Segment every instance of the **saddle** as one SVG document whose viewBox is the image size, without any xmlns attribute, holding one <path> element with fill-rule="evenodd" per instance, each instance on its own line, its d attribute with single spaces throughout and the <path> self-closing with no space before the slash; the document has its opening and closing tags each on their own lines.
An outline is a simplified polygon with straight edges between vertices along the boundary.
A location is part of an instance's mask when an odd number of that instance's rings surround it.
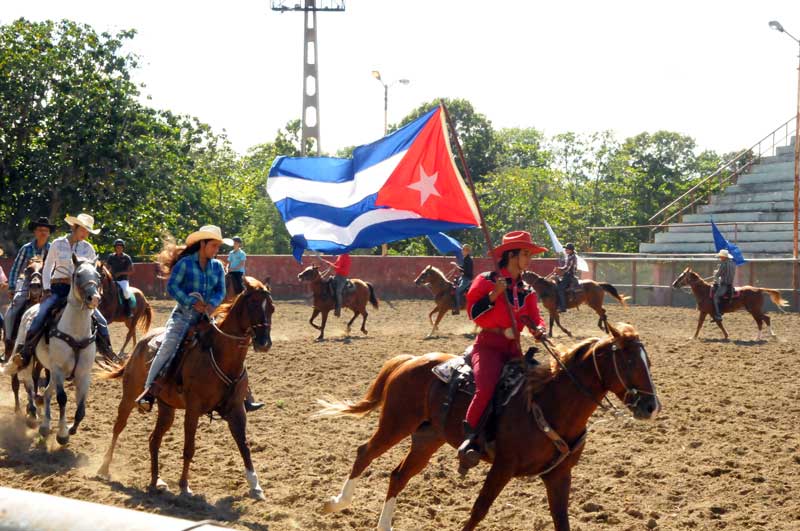
<svg viewBox="0 0 800 531">
<path fill-rule="evenodd" d="M 343 298 L 349 294 L 355 291 L 355 286 L 349 278 L 346 281 L 342 291 Z M 333 283 L 333 278 L 329 278 L 325 280 L 327 288 L 327 295 L 335 299 L 335 289 Z"/>
<path fill-rule="evenodd" d="M 200 344 L 202 352 L 211 349 L 211 326 L 208 320 L 203 319 L 198 323 L 190 327 L 183 339 L 180 341 L 176 352 L 171 359 L 164 367 L 157 378 L 163 382 L 175 381 L 179 392 L 182 392 L 182 388 L 183 382 L 181 369 L 186 359 L 185 353 L 189 352 L 196 344 Z M 166 331 L 154 336 L 147 344 L 149 360 L 152 360 L 166 337 Z"/>
<path fill-rule="evenodd" d="M 730 301 L 737 298 L 741 297 L 741 289 L 737 287 L 731 287 L 723 296 L 721 300 L 724 301 Z M 714 298 L 715 288 L 713 285 L 710 289 L 710 298 Z"/>
<path fill-rule="evenodd" d="M 485 413 L 488 417 L 483 424 L 487 443 L 493 441 L 496 429 L 496 422 L 502 414 L 506 406 L 525 384 L 527 369 L 540 365 L 534 357 L 539 350 L 535 347 L 530 347 L 523 358 L 509 361 L 504 366 L 494 392 L 493 398 Z M 433 374 L 440 380 L 448 386 L 448 391 L 442 410 L 442 422 L 446 420 L 455 397 L 456 393 L 460 392 L 472 397 L 475 393 L 475 382 L 471 362 L 472 345 L 470 345 L 463 356 L 455 357 L 432 368 Z"/>
<path fill-rule="evenodd" d="M 131 308 L 136 308 L 136 296 L 132 293 L 130 297 L 126 298 L 124 295 L 124 291 L 117 281 L 113 281 L 117 284 L 117 292 L 118 302 L 121 306 L 126 303 L 130 304 Z"/>
</svg>

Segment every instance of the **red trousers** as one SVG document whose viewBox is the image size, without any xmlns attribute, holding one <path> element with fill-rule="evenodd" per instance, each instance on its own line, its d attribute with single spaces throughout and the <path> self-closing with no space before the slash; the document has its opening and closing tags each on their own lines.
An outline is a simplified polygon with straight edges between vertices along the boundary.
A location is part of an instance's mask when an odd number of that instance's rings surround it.
<svg viewBox="0 0 800 531">
<path fill-rule="evenodd" d="M 508 361 L 517 357 L 521 357 L 521 353 L 517 350 L 515 342 L 499 334 L 488 332 L 481 332 L 477 337 L 473 347 L 472 356 L 472 365 L 476 386 L 476 390 L 466 414 L 466 420 L 472 428 L 476 428 L 484 411 L 492 399 L 495 388 L 501 374 L 504 364 Z"/>
</svg>

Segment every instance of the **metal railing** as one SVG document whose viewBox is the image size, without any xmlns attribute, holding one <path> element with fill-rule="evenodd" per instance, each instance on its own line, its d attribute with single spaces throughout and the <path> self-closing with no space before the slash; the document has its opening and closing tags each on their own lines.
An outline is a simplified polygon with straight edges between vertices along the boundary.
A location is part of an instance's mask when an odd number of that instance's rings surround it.
<svg viewBox="0 0 800 531">
<path fill-rule="evenodd" d="M 753 165 L 763 157 L 773 155 L 777 152 L 777 147 L 788 145 L 789 138 L 797 132 L 790 131 L 790 127 L 797 117 L 793 116 L 750 147 L 739 152 L 736 156 L 720 165 L 712 174 L 704 178 L 648 219 L 652 224 L 658 217 L 663 215 L 662 221 L 654 223 L 655 227 L 651 229 L 651 237 L 656 230 L 690 209 L 695 207 L 701 202 L 706 202 L 711 194 L 721 190 L 729 183 L 751 169 Z M 719 182 L 717 187 L 710 187 L 703 192 L 699 189 L 717 177 Z M 688 197 L 692 200 L 674 212 L 670 213 L 672 209 Z M 783 135 L 779 136 L 782 129 Z M 726 171 L 732 172 L 726 175 Z"/>
</svg>

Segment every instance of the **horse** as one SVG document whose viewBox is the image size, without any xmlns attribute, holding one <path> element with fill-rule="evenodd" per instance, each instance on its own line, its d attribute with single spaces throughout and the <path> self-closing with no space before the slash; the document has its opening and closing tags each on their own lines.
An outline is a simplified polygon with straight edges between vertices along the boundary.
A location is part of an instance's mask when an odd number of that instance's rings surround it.
<svg viewBox="0 0 800 531">
<path fill-rule="evenodd" d="M 44 392 L 43 409 L 43 420 L 39 427 L 39 435 L 46 438 L 50 433 L 51 413 L 50 404 L 55 390 L 59 407 L 59 425 L 55 439 L 62 446 L 69 442 L 70 435 L 74 435 L 85 415 L 85 405 L 91 378 L 91 371 L 95 356 L 95 335 L 92 330 L 92 312 L 98 307 L 100 300 L 99 286 L 100 276 L 93 261 L 78 258 L 72 254 L 73 271 L 70 280 L 71 286 L 65 307 L 59 319 L 51 327 L 48 333 L 50 337 L 49 345 L 43 338 L 36 344 L 35 359 L 51 374 Z M 32 361 L 18 373 L 27 391 L 29 424 L 33 426 L 37 417 L 41 418 L 42 414 L 34 405 L 34 391 L 33 374 L 36 364 Z M 74 379 L 77 405 L 73 424 L 67 427 L 66 410 L 67 395 L 64 389 L 65 381 Z M 27 310 L 23 315 L 16 340 L 17 347 L 23 344 L 29 328 L 40 307 L 36 305 Z M 4 373 L 9 370 L 17 371 L 7 363 L 0 371 Z"/>
<path fill-rule="evenodd" d="M 567 294 L 567 308 L 577 308 L 582 304 L 588 304 L 599 316 L 597 325 L 604 333 L 609 333 L 607 316 L 603 304 L 605 293 L 609 294 L 624 306 L 629 297 L 618 293 L 617 289 L 612 284 L 605 282 L 598 282 L 591 280 L 581 280 L 578 284 L 580 289 Z M 572 333 L 561 325 L 558 311 L 557 288 L 555 282 L 532 271 L 524 271 L 522 276 L 523 281 L 532 286 L 536 292 L 539 300 L 549 312 L 549 337 L 553 336 L 553 324 L 556 323 L 560 329 L 570 337 L 572 337 Z"/>
<path fill-rule="evenodd" d="M 483 455 L 482 460 L 491 464 L 482 488 L 463 530 L 473 530 L 485 516 L 495 499 L 513 476 L 541 476 L 546 488 L 550 511 L 556 531 L 569 530 L 568 512 L 571 472 L 583 450 L 588 420 L 609 391 L 615 394 L 639 420 L 655 419 L 661 408 L 651 376 L 649 358 L 635 328 L 621 322 L 616 327 L 609 325 L 610 336 L 587 339 L 559 356 L 559 364 L 553 363 L 549 371 L 529 370 L 525 392 L 514 395 L 496 423 L 494 450 Z M 471 399 L 463 393 L 456 393 L 447 416 L 443 418 L 443 403 L 448 400 L 448 388 L 432 372 L 433 367 L 454 357 L 450 354 L 434 352 L 420 356 L 400 355 L 385 362 L 363 399 L 355 404 L 319 401 L 324 407 L 317 416 L 362 416 L 381 406 L 378 427 L 370 439 L 358 448 L 351 472 L 340 493 L 324 504 L 323 512 L 339 512 L 351 504 L 357 480 L 373 460 L 410 435 L 411 447 L 402 462 L 391 472 L 388 490 L 378 526 L 379 530 L 390 531 L 397 497 L 412 477 L 423 470 L 434 453 L 446 443 L 457 448 L 464 438 L 462 422 Z"/>
<path fill-rule="evenodd" d="M 41 270 L 43 266 L 43 262 L 41 256 L 34 256 L 28 262 L 17 279 L 17 283 L 23 286 L 27 286 L 27 297 L 16 316 L 15 323 L 10 323 L 12 330 L 11 336 L 5 337 L 4 345 L 5 349 L 3 361 L 7 361 L 12 355 L 15 342 L 20 322 L 25 311 L 32 306 L 38 304 L 41 300 L 43 291 Z M 19 413 L 20 409 L 19 390 L 20 386 L 19 375 L 15 373 L 11 378 L 11 385 L 15 401 L 15 413 Z M 35 360 L 36 365 L 33 371 L 34 395 L 36 391 L 36 386 L 41 370 L 41 365 Z"/>
<path fill-rule="evenodd" d="M 733 312 L 743 308 L 749 311 L 758 326 L 758 333 L 755 339 L 762 340 L 762 323 L 766 323 L 771 336 L 776 336 L 771 327 L 771 319 L 763 309 L 764 299 L 762 294 L 767 294 L 780 311 L 789 303 L 782 298 L 778 290 L 748 286 L 737 288 L 737 295 L 729 300 L 720 300 L 720 310 L 722 314 Z M 712 285 L 706 282 L 694 271 L 690 267 L 686 267 L 682 273 L 678 276 L 672 284 L 672 288 L 678 288 L 689 285 L 696 301 L 697 308 L 700 313 L 696 331 L 692 339 L 697 339 L 701 328 L 707 315 L 714 315 L 714 307 L 711 292 Z M 721 321 L 716 321 L 726 340 L 729 336 Z"/>
<path fill-rule="evenodd" d="M 118 355 L 122 356 L 129 341 L 133 340 L 133 344 L 136 344 L 137 338 L 136 331 L 146 334 L 150 328 L 153 316 L 153 310 L 142 291 L 134 287 L 129 288 L 136 300 L 136 305 L 132 317 L 128 317 L 121 301 L 122 291 L 109 270 L 101 261 L 99 267 L 102 280 L 102 296 L 99 308 L 102 315 L 108 320 L 109 324 L 115 322 L 123 322 L 127 328 L 128 332 Z"/>
<path fill-rule="evenodd" d="M 272 347 L 271 326 L 274 305 L 269 289 L 253 277 L 244 277 L 245 290 L 229 305 L 221 304 L 214 315 L 220 319 L 219 326 L 212 321 L 207 333 L 200 332 L 201 340 L 188 345 L 175 372 L 176 376 L 163 382 L 158 398 L 158 414 L 155 426 L 149 438 L 151 465 L 150 491 L 156 492 L 167 489 L 167 485 L 159 476 L 159 450 L 163 436 L 172 426 L 176 409 L 185 409 L 183 463 L 183 469 L 179 484 L 182 494 L 192 495 L 189 485 L 189 467 L 195 451 L 195 436 L 199 418 L 216 410 L 225 420 L 242 456 L 251 497 L 261 500 L 266 499 L 254 469 L 246 436 L 246 417 L 244 402 L 248 387 L 245 360 L 251 341 L 256 352 L 265 353 Z M 123 392 L 114 426 L 112 439 L 98 473 L 101 478 L 110 478 L 109 468 L 118 438 L 124 429 L 137 397 L 141 394 L 153 355 L 148 343 L 165 329 L 159 328 L 151 331 L 139 341 L 130 357 L 120 366 L 111 366 L 100 376 L 105 379 L 122 379 Z"/>
<path fill-rule="evenodd" d="M 428 265 L 416 278 L 413 282 L 417 285 L 424 285 L 428 287 L 434 295 L 435 303 L 435 307 L 429 314 L 429 321 L 433 327 L 427 337 L 433 337 L 438 330 L 438 326 L 444 315 L 455 308 L 455 286 L 442 271 L 432 265 Z M 466 309 L 466 298 L 465 296 L 459 310 Z M 435 321 L 433 319 L 433 315 L 438 312 Z"/>
<path fill-rule="evenodd" d="M 309 322 L 311 326 L 320 331 L 317 341 L 323 341 L 328 313 L 335 308 L 335 297 L 331 290 L 329 281 L 324 281 L 317 265 L 311 265 L 298 274 L 298 280 L 310 283 L 313 295 L 313 311 Z M 358 316 L 363 315 L 361 329 L 362 334 L 368 334 L 365 325 L 368 316 L 367 305 L 368 300 L 374 308 L 378 308 L 379 304 L 375 294 L 373 284 L 355 278 L 350 280 L 355 291 L 344 291 L 343 296 L 342 307 L 351 309 L 354 313 L 347 325 L 347 334 L 349 334 L 353 323 Z M 320 325 L 315 325 L 314 320 L 321 312 L 322 316 Z"/>
</svg>

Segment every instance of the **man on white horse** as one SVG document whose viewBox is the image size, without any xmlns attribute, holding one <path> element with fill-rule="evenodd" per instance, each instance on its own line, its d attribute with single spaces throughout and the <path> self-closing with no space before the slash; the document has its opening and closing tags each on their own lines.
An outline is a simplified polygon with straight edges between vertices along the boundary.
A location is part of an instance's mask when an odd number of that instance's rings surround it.
<svg viewBox="0 0 800 531">
<path fill-rule="evenodd" d="M 35 221 L 31 221 L 28 225 L 28 229 L 34 233 L 34 239 L 21 247 L 16 256 L 9 274 L 8 284 L 9 290 L 14 295 L 5 315 L 5 348 L 8 356 L 13 351 L 14 328 L 20 311 L 28 299 L 28 287 L 27 282 L 17 282 L 32 257 L 39 256 L 44 259 L 50 247 L 49 239 L 52 232 L 55 228 L 46 217 L 40 217 Z"/>
<path fill-rule="evenodd" d="M 40 304 L 38 313 L 28 330 L 21 352 L 17 352 L 11 360 L 19 369 L 27 366 L 33 356 L 36 344 L 40 337 L 51 310 L 55 306 L 66 301 L 70 291 L 71 278 L 74 270 L 73 255 L 95 262 L 97 258 L 94 248 L 86 239 L 89 234 L 98 234 L 101 229 L 93 229 L 94 219 L 90 214 L 81 213 L 76 217 L 67 215 L 64 221 L 71 226 L 71 234 L 56 239 L 52 244 L 44 264 L 42 282 L 46 299 Z M 93 316 L 97 325 L 97 347 L 99 352 L 109 358 L 114 358 L 107 321 L 96 307 Z"/>
</svg>

